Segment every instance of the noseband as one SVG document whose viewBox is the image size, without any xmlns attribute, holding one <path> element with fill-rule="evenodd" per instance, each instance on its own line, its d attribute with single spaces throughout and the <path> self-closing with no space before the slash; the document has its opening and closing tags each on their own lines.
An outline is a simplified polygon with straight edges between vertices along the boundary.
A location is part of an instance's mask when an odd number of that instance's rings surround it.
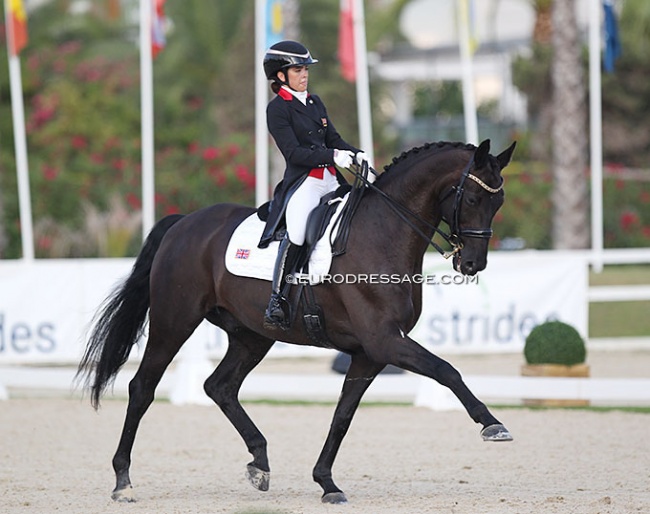
<svg viewBox="0 0 650 514">
<path fill-rule="evenodd" d="M 495 194 L 502 190 L 504 183 L 503 177 L 498 189 L 489 186 L 476 176 L 468 172 L 474 163 L 474 153 L 472 157 L 462 172 L 459 184 L 451 188 L 440 201 L 441 204 L 450 194 L 455 193 L 451 224 L 443 216 L 443 220 L 450 226 L 450 233 L 446 234 L 436 226 L 428 222 L 406 207 L 398 203 L 374 185 L 367 181 L 368 166 L 365 161 L 359 173 L 353 172 L 365 185 L 373 189 L 381 196 L 403 221 L 407 224 L 430 245 L 435 248 L 446 260 L 461 250 L 463 246 L 461 237 L 468 237 L 490 239 L 494 231 L 490 228 L 460 228 L 459 218 L 460 214 L 460 208 L 464 192 L 465 180 L 469 178 L 490 193 Z M 407 215 L 425 225 L 439 235 L 452 247 L 452 251 L 445 251 L 410 220 Z"/>
</svg>

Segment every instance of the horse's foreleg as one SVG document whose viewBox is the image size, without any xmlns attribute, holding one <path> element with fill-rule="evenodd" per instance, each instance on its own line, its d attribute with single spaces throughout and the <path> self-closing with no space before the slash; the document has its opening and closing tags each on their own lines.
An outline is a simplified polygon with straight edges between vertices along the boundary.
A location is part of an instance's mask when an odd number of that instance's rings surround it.
<svg viewBox="0 0 650 514">
<path fill-rule="evenodd" d="M 341 394 L 334 415 L 326 441 L 313 471 L 313 478 L 323 489 L 322 502 L 327 503 L 343 503 L 347 502 L 345 495 L 335 484 L 332 478 L 332 466 L 343 439 L 347 432 L 353 417 L 363 395 L 374 379 L 384 366 L 371 361 L 364 354 L 352 355 L 350 367 L 346 375 Z"/>
<path fill-rule="evenodd" d="M 511 441 L 512 437 L 505 427 L 494 417 L 485 404 L 478 399 L 465 384 L 460 374 L 450 363 L 426 350 L 415 341 L 406 336 L 400 335 L 398 339 L 389 343 L 384 343 L 377 349 L 382 354 L 377 356 L 378 360 L 390 363 L 409 371 L 432 378 L 453 392 L 463 405 L 472 419 L 484 427 L 481 434 L 485 441 Z M 386 357 L 387 353 L 391 357 Z"/>
<path fill-rule="evenodd" d="M 244 410 L 238 399 L 238 393 L 244 379 L 265 356 L 275 342 L 252 332 L 237 331 L 229 333 L 229 343 L 228 350 L 214 373 L 205 381 L 204 388 L 209 397 L 213 399 L 233 425 L 244 441 L 249 451 L 253 457 L 253 461 L 248 464 L 246 476 L 254 487 L 265 492 L 269 488 L 270 472 L 267 451 L 267 443 L 265 438 Z"/>
</svg>

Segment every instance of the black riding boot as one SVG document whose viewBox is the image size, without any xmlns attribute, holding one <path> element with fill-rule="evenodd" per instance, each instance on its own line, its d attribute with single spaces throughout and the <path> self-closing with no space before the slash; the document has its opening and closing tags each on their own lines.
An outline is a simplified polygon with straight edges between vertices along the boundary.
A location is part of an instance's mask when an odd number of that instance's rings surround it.
<svg viewBox="0 0 650 514">
<path fill-rule="evenodd" d="M 282 299 L 281 292 L 287 255 L 291 246 L 288 236 L 285 236 L 280 243 L 276 260 L 272 284 L 272 292 L 270 300 L 264 316 L 264 325 L 268 327 L 286 327 L 288 322 L 281 304 Z"/>
</svg>

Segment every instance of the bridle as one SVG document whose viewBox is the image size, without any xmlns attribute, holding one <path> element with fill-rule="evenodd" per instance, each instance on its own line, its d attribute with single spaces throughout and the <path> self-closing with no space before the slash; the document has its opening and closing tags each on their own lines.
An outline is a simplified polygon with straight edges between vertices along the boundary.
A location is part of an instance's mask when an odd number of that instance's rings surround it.
<svg viewBox="0 0 650 514">
<path fill-rule="evenodd" d="M 454 202 L 451 223 L 443 217 L 443 220 L 450 226 L 450 232 L 449 237 L 455 239 L 456 244 L 451 243 L 455 253 L 462 248 L 461 237 L 468 237 L 488 239 L 492 237 L 494 231 L 490 228 L 460 228 L 459 220 L 466 179 L 468 178 L 479 184 L 482 188 L 490 193 L 495 194 L 499 192 L 503 187 L 504 181 L 502 180 L 498 188 L 493 188 L 484 183 L 481 179 L 468 172 L 474 163 L 474 154 L 462 172 L 459 184 L 452 187 L 446 195 L 441 199 L 441 203 L 445 201 L 446 197 L 455 192 Z"/>
<path fill-rule="evenodd" d="M 465 188 L 465 183 L 468 178 L 476 183 L 489 193 L 495 194 L 503 189 L 504 182 L 503 177 L 500 185 L 496 188 L 491 187 L 469 172 L 474 163 L 474 153 L 463 170 L 459 183 L 447 191 L 440 201 L 441 205 L 451 194 L 455 194 L 451 221 L 442 218 L 449 226 L 450 230 L 448 234 L 396 201 L 367 180 L 367 175 L 369 171 L 376 174 L 375 170 L 368 167 L 367 162 L 363 163 L 359 172 L 351 171 L 362 182 L 380 195 L 403 221 L 407 224 L 431 246 L 437 250 L 446 260 L 463 249 L 462 237 L 490 239 L 494 231 L 490 228 L 461 228 L 459 222 L 461 206 Z M 436 243 L 411 221 L 408 216 L 431 229 L 438 234 L 452 247 L 452 251 L 446 251 Z"/>
</svg>

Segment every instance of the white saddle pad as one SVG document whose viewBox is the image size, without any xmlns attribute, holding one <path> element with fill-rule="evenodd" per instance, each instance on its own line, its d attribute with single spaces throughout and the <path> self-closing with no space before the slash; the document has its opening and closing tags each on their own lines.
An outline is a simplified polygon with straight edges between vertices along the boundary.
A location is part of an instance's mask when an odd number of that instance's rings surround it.
<svg viewBox="0 0 650 514">
<path fill-rule="evenodd" d="M 275 262 L 277 257 L 279 242 L 274 240 L 267 248 L 261 249 L 257 246 L 262 234 L 265 224 L 258 218 L 257 213 L 253 213 L 236 228 L 229 242 L 225 256 L 226 269 L 234 275 L 272 281 Z M 348 200 L 349 194 L 338 200 L 338 206 L 336 211 L 327 227 L 323 236 L 317 243 L 309 261 L 309 282 L 313 285 L 322 282 L 323 276 L 328 274 L 332 260 L 332 251 L 330 241 L 334 240 L 338 231 L 338 225 L 337 221 L 342 211 L 342 207 Z"/>
</svg>

